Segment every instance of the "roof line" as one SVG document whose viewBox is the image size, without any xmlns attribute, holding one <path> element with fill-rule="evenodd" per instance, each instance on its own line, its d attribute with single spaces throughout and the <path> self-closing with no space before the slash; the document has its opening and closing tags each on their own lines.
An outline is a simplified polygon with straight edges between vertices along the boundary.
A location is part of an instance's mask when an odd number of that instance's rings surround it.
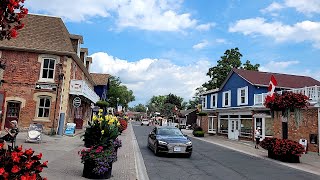
<svg viewBox="0 0 320 180">
<path fill-rule="evenodd" d="M 62 55 L 71 56 L 81 69 L 85 74 L 89 81 L 94 85 L 96 85 L 88 71 L 76 53 L 69 52 L 65 51 L 57 51 L 43 50 L 28 48 L 24 48 L 10 47 L 6 47 L 0 46 L 0 48 L 7 50 L 23 51 L 34 52 L 41 54 L 45 54 Z"/>
</svg>

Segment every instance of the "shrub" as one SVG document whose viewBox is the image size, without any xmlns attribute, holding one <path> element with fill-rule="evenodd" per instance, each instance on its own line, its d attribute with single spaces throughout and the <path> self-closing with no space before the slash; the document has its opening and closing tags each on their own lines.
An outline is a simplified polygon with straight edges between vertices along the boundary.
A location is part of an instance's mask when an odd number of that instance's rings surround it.
<svg viewBox="0 0 320 180">
<path fill-rule="evenodd" d="M 301 154 L 305 152 L 304 147 L 300 144 L 298 142 L 286 139 L 269 138 L 265 138 L 260 144 L 261 147 L 269 151 L 271 151 L 276 155 L 284 156 L 287 155 L 292 155 L 301 156 Z"/>
<path fill-rule="evenodd" d="M 96 102 L 96 105 L 100 107 L 101 108 L 105 108 L 109 106 L 109 103 L 105 101 L 100 100 Z"/>
<path fill-rule="evenodd" d="M 199 126 L 195 126 L 194 129 L 194 131 L 203 131 L 203 129 Z"/>
<path fill-rule="evenodd" d="M 199 111 L 198 116 L 207 116 L 207 113 L 205 112 L 200 112 Z"/>
<path fill-rule="evenodd" d="M 196 137 L 204 137 L 204 131 L 193 131 L 193 135 Z"/>
</svg>

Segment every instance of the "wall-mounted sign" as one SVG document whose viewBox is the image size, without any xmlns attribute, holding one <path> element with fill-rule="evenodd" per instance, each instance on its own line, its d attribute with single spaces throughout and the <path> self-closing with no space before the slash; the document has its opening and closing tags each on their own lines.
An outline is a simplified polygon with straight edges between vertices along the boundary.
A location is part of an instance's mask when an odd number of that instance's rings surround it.
<svg viewBox="0 0 320 180">
<path fill-rule="evenodd" d="M 81 99 L 79 97 L 75 97 L 73 100 L 73 106 L 76 108 L 80 107 L 81 103 Z"/>
<path fill-rule="evenodd" d="M 57 84 L 43 83 L 36 83 L 36 85 L 35 89 L 47 90 L 51 90 L 55 91 L 57 88 Z"/>
</svg>

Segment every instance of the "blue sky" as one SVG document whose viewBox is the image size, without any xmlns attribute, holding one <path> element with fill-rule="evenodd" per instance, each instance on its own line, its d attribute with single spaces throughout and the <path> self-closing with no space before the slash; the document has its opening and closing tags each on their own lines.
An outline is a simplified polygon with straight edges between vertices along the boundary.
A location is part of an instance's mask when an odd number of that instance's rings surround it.
<svg viewBox="0 0 320 180">
<path fill-rule="evenodd" d="M 42 14 L 61 17 L 64 21 L 70 33 L 82 35 L 84 39 L 83 47 L 89 48 L 89 55 L 93 57 L 91 72 L 106 73 L 120 77 L 123 83 L 133 90 L 137 100 L 131 104 L 146 103 L 154 95 L 163 95 L 172 93 L 182 97 L 187 101 L 193 96 L 195 89 L 208 80 L 206 74 L 209 68 L 213 67 L 227 49 L 238 47 L 243 55 L 242 62 L 249 60 L 253 63 L 260 63 L 260 71 L 265 71 L 305 75 L 320 80 L 320 0 L 266 0 L 262 1 L 252 0 L 118 0 L 79 0 L 75 2 L 70 0 L 27 0 L 25 4 L 31 13 Z"/>
</svg>

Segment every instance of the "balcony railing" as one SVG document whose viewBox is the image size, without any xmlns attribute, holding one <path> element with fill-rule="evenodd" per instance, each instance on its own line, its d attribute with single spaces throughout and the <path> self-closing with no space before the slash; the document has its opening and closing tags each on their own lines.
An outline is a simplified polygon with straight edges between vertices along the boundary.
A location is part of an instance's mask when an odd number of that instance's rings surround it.
<svg viewBox="0 0 320 180">
<path fill-rule="evenodd" d="M 308 98 L 309 96 L 309 102 L 311 102 L 316 103 L 320 101 L 320 86 L 310 86 L 312 87 L 307 87 L 294 89 L 286 90 L 284 91 L 288 91 L 296 93 L 300 93 L 306 95 Z M 261 94 L 255 94 L 254 97 L 254 105 L 257 106 L 263 106 L 265 99 L 267 95 L 267 93 L 263 93 Z M 277 91 L 276 93 L 282 94 L 283 91 Z"/>
</svg>

